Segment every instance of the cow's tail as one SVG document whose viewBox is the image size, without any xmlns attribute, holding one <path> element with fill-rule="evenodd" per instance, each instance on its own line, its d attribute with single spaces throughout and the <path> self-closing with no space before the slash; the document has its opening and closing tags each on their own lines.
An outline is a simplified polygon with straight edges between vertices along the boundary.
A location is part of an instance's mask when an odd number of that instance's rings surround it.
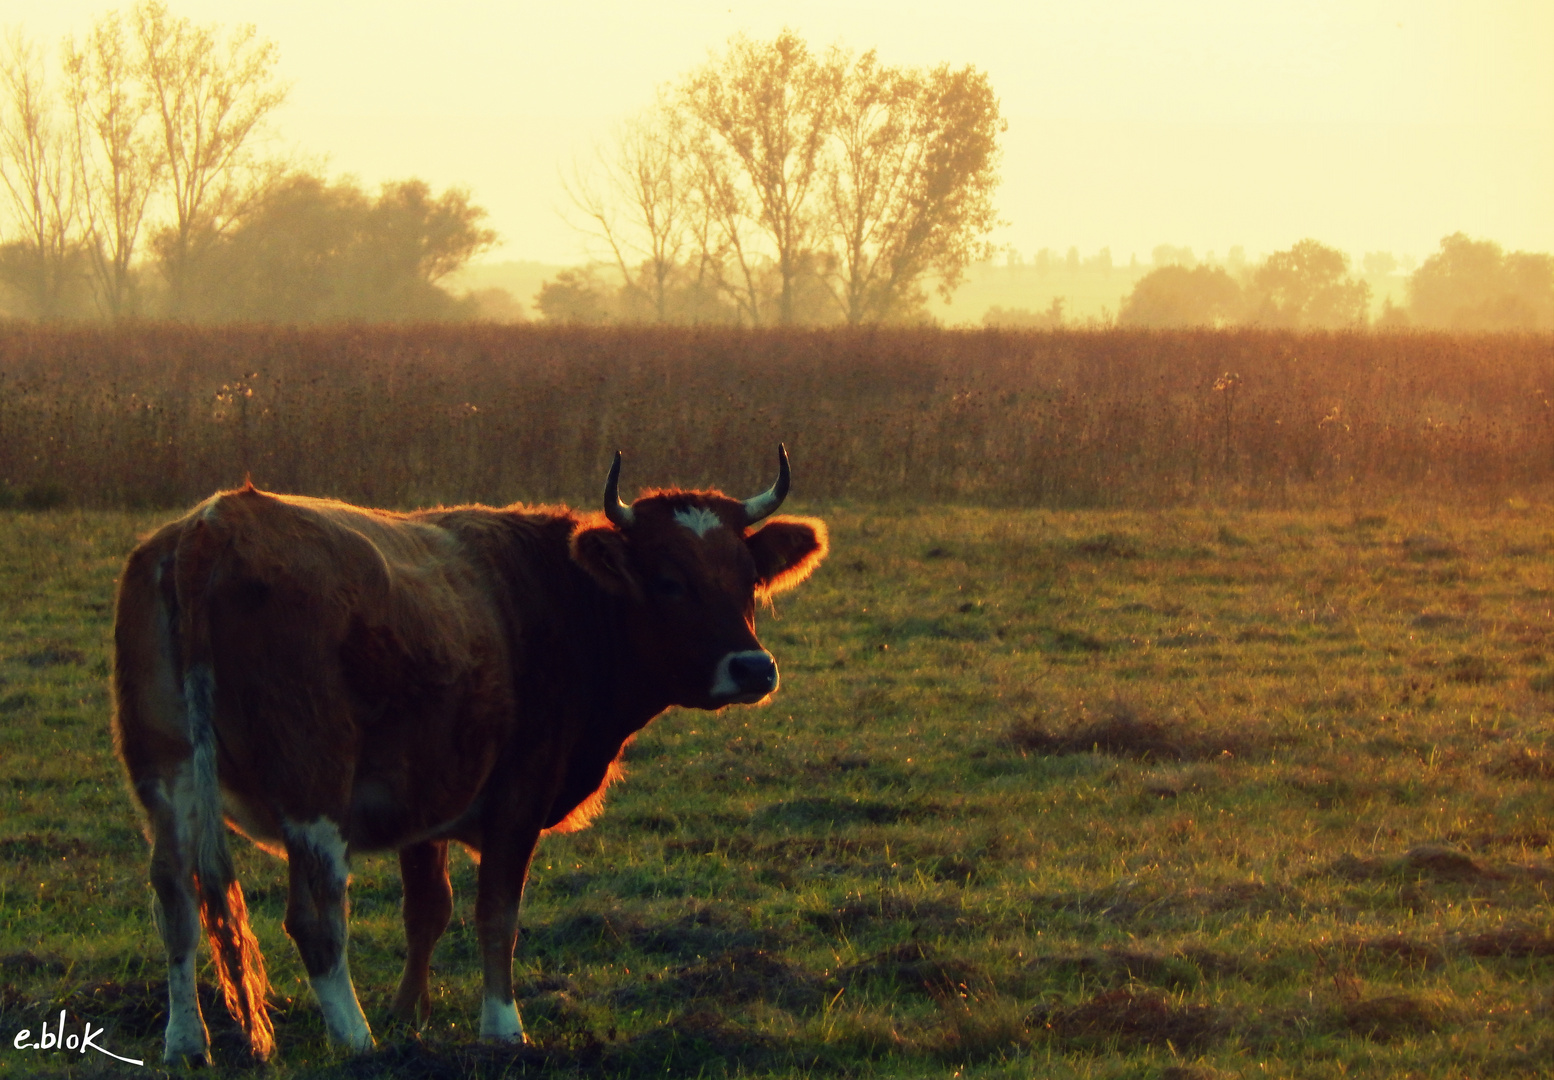
<svg viewBox="0 0 1554 1080">
<path fill-rule="evenodd" d="M 269 987 L 258 942 L 252 931 L 240 883 L 236 876 L 228 844 L 217 767 L 217 734 L 215 728 L 215 678 L 211 642 L 208 595 L 219 543 L 204 519 L 197 520 L 178 548 L 177 574 L 184 667 L 183 686 L 192 761 L 193 810 L 190 836 L 201 920 L 210 943 L 226 1007 L 247 1034 L 253 1055 L 266 1060 L 274 1047 L 273 1029 L 265 1008 Z"/>
</svg>

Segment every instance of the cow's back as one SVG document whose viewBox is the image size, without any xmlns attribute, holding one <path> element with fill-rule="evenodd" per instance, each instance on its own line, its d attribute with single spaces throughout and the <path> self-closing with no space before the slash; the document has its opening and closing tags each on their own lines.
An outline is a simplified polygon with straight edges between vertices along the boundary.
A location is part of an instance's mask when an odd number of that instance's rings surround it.
<svg viewBox="0 0 1554 1080">
<path fill-rule="evenodd" d="M 388 848 L 462 814 L 490 771 L 513 717 L 506 643 L 485 572 L 453 534 L 430 520 L 311 498 L 277 496 L 247 488 L 213 497 L 148 540 L 130 557 L 120 598 L 121 642 L 153 621 L 134 613 L 161 608 L 175 630 L 167 659 L 186 666 L 206 650 L 214 674 L 221 777 L 232 818 L 256 839 L 277 840 L 284 820 L 307 822 L 324 815 L 347 821 L 353 846 Z M 182 673 L 155 674 L 149 686 L 178 686 Z M 179 717 L 160 717 L 149 726 L 177 731 Z M 130 664 L 156 663 L 157 657 L 132 655 Z"/>
</svg>

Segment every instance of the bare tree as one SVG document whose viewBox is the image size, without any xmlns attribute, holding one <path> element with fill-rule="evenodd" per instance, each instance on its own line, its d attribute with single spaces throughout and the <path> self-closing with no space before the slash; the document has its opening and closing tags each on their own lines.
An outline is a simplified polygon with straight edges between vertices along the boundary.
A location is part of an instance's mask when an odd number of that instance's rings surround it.
<svg viewBox="0 0 1554 1080">
<path fill-rule="evenodd" d="M 165 156 L 152 125 L 152 101 L 137 82 L 137 61 L 118 12 L 111 12 L 97 20 L 83 44 L 68 39 L 64 51 L 68 98 L 74 123 L 74 167 L 81 178 L 88 251 L 102 309 L 112 318 L 119 319 L 133 310 L 131 267 L 150 199 L 163 177 Z"/>
<path fill-rule="evenodd" d="M 171 291 L 172 313 L 181 313 L 188 277 L 201 252 L 255 206 L 286 172 L 282 164 L 260 158 L 255 151 L 271 116 L 285 99 L 289 87 L 276 80 L 278 51 L 273 42 L 257 38 L 253 25 L 238 26 L 221 42 L 214 26 L 196 26 L 186 18 L 174 17 L 160 0 L 144 0 L 134 8 L 133 19 L 140 52 L 138 73 L 152 99 L 161 130 L 173 220 L 153 240 Z"/>
<path fill-rule="evenodd" d="M 68 142 L 57 123 L 45 84 L 41 51 L 16 30 L 8 34 L 0 61 L 0 172 L 23 238 L 7 246 L 3 266 L 7 280 L 22 293 L 39 318 L 53 318 L 64 314 L 65 301 L 81 248 L 80 184 L 71 164 Z"/>
<path fill-rule="evenodd" d="M 589 231 L 605 245 L 627 291 L 645 298 L 659 323 L 670 320 L 671 287 L 700 234 L 696 220 L 698 205 L 692 196 L 687 148 L 682 117 L 660 105 L 626 121 L 610 147 L 596 150 L 596 170 L 592 175 L 574 167 L 573 178 L 564 183 L 570 199 L 589 221 Z"/>
<path fill-rule="evenodd" d="M 985 236 L 997 221 L 991 198 L 998 181 L 998 136 L 1006 127 L 986 75 L 970 67 L 954 70 L 945 65 L 928 72 L 882 67 L 872 51 L 849 62 L 833 119 L 835 152 L 826 167 L 825 231 L 830 245 L 832 290 L 849 324 L 886 320 L 916 311 L 923 301 L 920 283 L 930 272 L 938 277 L 940 291 L 947 299 L 962 278 L 967 264 L 990 253 Z"/>
<path fill-rule="evenodd" d="M 748 245 L 747 221 L 768 248 L 777 273 L 777 321 L 785 325 L 795 321 L 798 278 L 814 269 L 816 208 L 813 193 L 821 183 L 834 105 L 844 74 L 841 57 L 833 51 L 817 59 L 795 33 L 785 29 L 770 43 L 755 42 L 742 35 L 733 38 L 726 53 L 690 75 L 681 87 L 680 104 L 702 129 L 696 140 L 697 173 L 709 215 L 719 226 L 721 245 L 737 268 L 744 300 L 758 320 L 755 253 Z"/>
<path fill-rule="evenodd" d="M 699 233 L 698 256 L 699 268 L 708 274 L 718 290 L 735 306 L 741 321 L 750 325 L 761 325 L 765 306 L 759 249 L 754 222 L 756 217 L 748 191 L 739 183 L 737 163 L 710 131 L 694 127 L 688 144 L 691 181 L 698 210 Z"/>
</svg>

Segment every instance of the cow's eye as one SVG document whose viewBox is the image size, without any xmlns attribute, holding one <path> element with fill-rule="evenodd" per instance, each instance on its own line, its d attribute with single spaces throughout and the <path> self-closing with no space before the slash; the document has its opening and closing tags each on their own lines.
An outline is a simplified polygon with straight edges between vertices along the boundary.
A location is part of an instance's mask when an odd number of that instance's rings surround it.
<svg viewBox="0 0 1554 1080">
<path fill-rule="evenodd" d="M 686 586 L 678 579 L 667 575 L 659 575 L 654 578 L 652 584 L 653 591 L 661 597 L 668 599 L 679 599 L 684 597 L 687 592 Z"/>
</svg>

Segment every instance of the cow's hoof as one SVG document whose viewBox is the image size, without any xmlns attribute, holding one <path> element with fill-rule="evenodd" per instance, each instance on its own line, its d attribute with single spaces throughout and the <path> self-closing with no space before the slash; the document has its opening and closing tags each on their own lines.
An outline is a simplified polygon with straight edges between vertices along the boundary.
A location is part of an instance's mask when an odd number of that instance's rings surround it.
<svg viewBox="0 0 1554 1080">
<path fill-rule="evenodd" d="M 164 1052 L 163 1058 L 164 1064 L 174 1068 L 182 1068 L 192 1070 L 204 1069 L 213 1065 L 208 1047 L 196 1050 L 190 1049 L 177 1049 L 169 1046 Z"/>
<path fill-rule="evenodd" d="M 522 1045 L 527 1041 L 519 1014 L 513 1000 L 502 1001 L 487 997 L 483 1003 L 480 1034 L 482 1041 L 514 1045 Z"/>
</svg>

